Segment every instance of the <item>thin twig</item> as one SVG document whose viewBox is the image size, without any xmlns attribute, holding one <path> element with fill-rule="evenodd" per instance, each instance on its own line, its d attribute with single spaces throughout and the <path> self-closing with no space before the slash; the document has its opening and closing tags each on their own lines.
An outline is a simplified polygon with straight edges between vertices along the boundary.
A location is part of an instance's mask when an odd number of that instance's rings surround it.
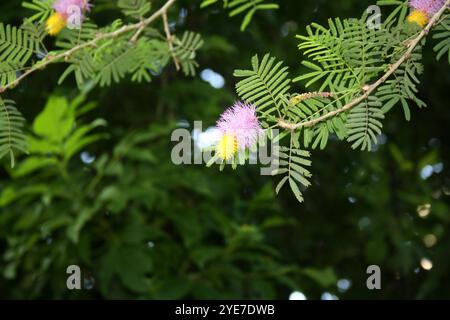
<svg viewBox="0 0 450 320">
<path fill-rule="evenodd" d="M 163 12 L 162 15 L 164 27 L 164 29 L 168 43 L 170 52 L 171 52 L 172 57 L 177 71 L 180 69 L 180 66 L 178 61 L 176 57 L 174 52 L 173 41 L 173 37 L 170 32 L 170 28 L 168 23 L 167 12 Z"/>
<path fill-rule="evenodd" d="M 371 85 L 365 85 L 362 89 L 365 93 L 340 108 L 325 114 L 317 118 L 305 122 L 295 123 L 291 123 L 282 119 L 279 119 L 278 124 L 281 128 L 292 130 L 298 129 L 302 127 L 311 127 L 318 123 L 326 120 L 338 114 L 348 110 L 354 107 L 369 97 L 371 93 L 375 90 L 389 78 L 405 61 L 409 59 L 412 53 L 422 39 L 427 36 L 432 27 L 436 25 L 437 22 L 450 5 L 450 0 L 447 0 L 440 10 L 432 17 L 426 26 L 413 40 L 409 42 L 407 51 L 393 64 L 392 64 L 384 75 Z"/>
<path fill-rule="evenodd" d="M 140 23 L 141 25 L 133 36 L 130 40 L 131 43 L 135 43 L 138 39 L 138 38 L 145 28 L 144 22 L 142 19 Z"/>
<path fill-rule="evenodd" d="M 126 25 L 115 31 L 107 33 L 99 34 L 93 39 L 87 42 L 82 43 L 74 47 L 67 51 L 54 55 L 48 55 L 41 61 L 30 68 L 16 79 L 16 80 L 0 88 L 0 93 L 2 93 L 17 86 L 21 81 L 36 71 L 43 69 L 52 63 L 54 63 L 60 60 L 66 60 L 76 52 L 87 47 L 95 47 L 98 42 L 105 39 L 115 38 L 125 33 L 135 30 L 143 29 L 158 18 L 167 12 L 168 8 L 173 5 L 176 0 L 168 0 L 164 5 L 149 17 L 137 23 Z"/>
</svg>

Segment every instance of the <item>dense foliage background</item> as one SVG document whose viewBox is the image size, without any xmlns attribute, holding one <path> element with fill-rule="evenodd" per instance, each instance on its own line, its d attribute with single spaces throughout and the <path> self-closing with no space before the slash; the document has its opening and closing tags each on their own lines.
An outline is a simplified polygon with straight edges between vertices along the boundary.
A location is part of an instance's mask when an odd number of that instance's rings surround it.
<svg viewBox="0 0 450 320">
<path fill-rule="evenodd" d="M 180 1 L 169 16 L 177 32 L 188 28 L 204 35 L 205 45 L 198 57 L 200 71 L 210 68 L 224 77 L 225 87 L 213 88 L 201 72 L 194 78 L 185 77 L 171 66 L 149 84 L 120 83 L 107 88 L 87 88 L 81 94 L 72 80 L 56 85 L 61 70 L 54 66 L 31 77 L 10 93 L 28 122 L 27 131 L 48 154 L 22 156 L 13 172 L 5 158 L 0 175 L 0 298 L 288 298 L 293 291 L 301 291 L 308 299 L 329 298 L 450 298 L 450 210 L 450 186 L 448 89 L 450 82 L 449 68 L 445 61 L 436 63 L 430 40 L 425 51 L 425 69 L 419 95 L 430 108 L 413 110 L 411 122 L 404 122 L 402 110 L 390 113 L 384 123 L 385 134 L 375 152 L 355 152 L 345 143 L 330 142 L 328 149 L 313 154 L 313 185 L 305 194 L 305 204 L 299 204 L 288 190 L 276 198 L 272 185 L 277 181 L 259 174 L 258 166 L 245 166 L 233 172 L 229 167 L 223 172 L 200 165 L 173 165 L 170 159 L 171 147 L 170 134 L 175 127 L 203 119 L 204 126 L 213 126 L 219 114 L 235 100 L 233 70 L 248 66 L 251 55 L 269 52 L 285 61 L 297 74 L 301 72 L 295 34 L 304 33 L 304 27 L 313 21 L 323 23 L 327 18 L 359 16 L 373 2 L 367 1 L 283 0 L 279 10 L 258 13 L 245 32 L 239 32 L 240 18 L 230 18 L 219 8 L 199 9 L 199 1 Z M 0 2 L 0 21 L 17 24 L 30 13 L 17 1 Z M 72 264 L 81 265 L 84 290 L 70 291 L 66 288 L 66 267 Z M 92 16 L 98 23 L 108 23 L 119 14 L 105 1 L 96 1 Z M 366 289 L 366 267 L 373 264 L 380 265 L 382 273 L 382 290 Z M 91 142 L 83 139 L 95 139 L 80 152 L 72 153 L 77 144 Z M 90 131 L 84 136 L 73 129 L 73 124 Z"/>
</svg>

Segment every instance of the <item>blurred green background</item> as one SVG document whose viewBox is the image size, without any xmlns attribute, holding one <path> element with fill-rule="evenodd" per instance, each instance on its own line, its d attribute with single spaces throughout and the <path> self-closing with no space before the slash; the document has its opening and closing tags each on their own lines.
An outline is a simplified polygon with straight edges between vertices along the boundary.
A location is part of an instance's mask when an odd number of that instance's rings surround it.
<svg viewBox="0 0 450 320">
<path fill-rule="evenodd" d="M 419 97 L 430 105 L 427 109 L 413 109 L 411 122 L 405 122 L 401 107 L 390 113 L 384 123 L 384 133 L 374 153 L 352 151 L 348 144 L 331 141 L 325 151 L 313 151 L 313 184 L 305 193 L 305 203 L 299 204 L 286 188 L 278 197 L 273 190 L 276 180 L 259 174 L 258 166 L 246 166 L 234 171 L 227 167 L 224 171 L 199 165 L 174 165 L 170 160 L 172 130 L 181 124 L 193 128 L 193 120 L 203 120 L 204 129 L 214 125 L 220 113 L 235 101 L 233 69 L 248 67 L 252 55 L 269 52 L 288 64 L 292 74 L 299 74 L 301 57 L 295 37 L 311 22 L 325 23 L 329 17 L 358 17 L 373 1 L 282 0 L 279 10 L 259 12 L 245 32 L 239 32 L 241 17 L 230 18 L 219 6 L 200 10 L 198 1 L 179 1 L 169 16 L 176 34 L 188 28 L 204 35 L 205 44 L 198 57 L 200 68 L 197 77 L 187 78 L 170 66 L 148 84 L 135 84 L 125 81 L 107 88 L 97 87 L 80 94 L 72 79 L 56 85 L 64 66 L 53 66 L 30 77 L 7 96 L 14 99 L 27 120 L 27 132 L 36 137 L 36 144 L 48 152 L 47 156 L 21 156 L 17 170 L 11 171 L 5 158 L 0 172 L 0 298 L 44 298 L 217 299 L 288 299 L 291 295 L 311 299 L 406 299 L 450 298 L 450 188 L 449 135 L 450 117 L 448 97 L 450 70 L 446 62 L 435 62 L 431 38 L 424 51 L 425 66 Z M 0 2 L 0 21 L 19 24 L 30 12 L 22 8 L 20 0 Z M 106 24 L 120 15 L 108 1 L 96 1 L 92 16 L 97 23 Z M 84 290 L 66 290 L 66 267 L 73 264 L 81 266 Z M 382 273 L 382 290 L 368 290 L 366 268 L 373 264 L 379 265 Z M 74 154 L 75 145 L 95 141 Z M 305 91 L 300 84 L 295 84 L 297 92 Z M 214 79 L 211 86 L 211 70 L 218 74 Z M 80 128 L 91 131 L 82 136 Z"/>
</svg>

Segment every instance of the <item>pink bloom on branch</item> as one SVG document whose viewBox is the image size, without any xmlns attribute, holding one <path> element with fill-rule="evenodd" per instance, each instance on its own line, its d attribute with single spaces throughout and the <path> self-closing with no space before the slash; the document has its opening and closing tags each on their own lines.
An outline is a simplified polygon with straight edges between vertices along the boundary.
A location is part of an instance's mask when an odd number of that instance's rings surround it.
<svg viewBox="0 0 450 320">
<path fill-rule="evenodd" d="M 238 147 L 240 149 L 244 149 L 252 146 L 257 141 L 258 137 L 263 131 L 256 116 L 256 109 L 254 105 L 237 101 L 232 107 L 230 107 L 225 111 L 217 122 L 217 127 L 224 134 L 232 135 L 236 138 Z"/>
<path fill-rule="evenodd" d="M 82 12 L 87 11 L 89 11 L 91 6 L 88 1 L 89 0 L 56 0 L 52 6 L 54 10 L 62 15 L 67 17 L 71 12 L 71 11 L 74 6 L 80 8 Z"/>
<path fill-rule="evenodd" d="M 433 16 L 434 14 L 438 12 L 441 7 L 445 4 L 445 0 L 410 0 L 409 2 L 409 6 L 413 9 L 422 11 L 428 14 L 429 17 Z"/>
</svg>

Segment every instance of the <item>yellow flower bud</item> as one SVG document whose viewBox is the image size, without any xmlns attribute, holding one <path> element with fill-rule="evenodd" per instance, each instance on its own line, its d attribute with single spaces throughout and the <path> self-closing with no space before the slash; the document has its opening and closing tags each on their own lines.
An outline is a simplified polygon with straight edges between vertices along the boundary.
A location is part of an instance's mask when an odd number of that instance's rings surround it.
<svg viewBox="0 0 450 320">
<path fill-rule="evenodd" d="M 65 17 L 59 13 L 55 12 L 47 19 L 46 24 L 46 29 L 48 33 L 48 34 L 53 36 L 56 35 L 66 26 L 67 22 Z"/>
<path fill-rule="evenodd" d="M 233 156 L 237 151 L 237 140 L 235 136 L 230 134 L 224 134 L 218 143 L 217 148 L 216 146 L 217 153 L 220 158 L 224 160 L 227 160 L 233 157 Z"/>
<path fill-rule="evenodd" d="M 409 15 L 406 20 L 412 23 L 416 23 L 422 27 L 423 29 L 428 22 L 428 16 L 426 12 L 419 10 L 413 10 Z"/>
</svg>

